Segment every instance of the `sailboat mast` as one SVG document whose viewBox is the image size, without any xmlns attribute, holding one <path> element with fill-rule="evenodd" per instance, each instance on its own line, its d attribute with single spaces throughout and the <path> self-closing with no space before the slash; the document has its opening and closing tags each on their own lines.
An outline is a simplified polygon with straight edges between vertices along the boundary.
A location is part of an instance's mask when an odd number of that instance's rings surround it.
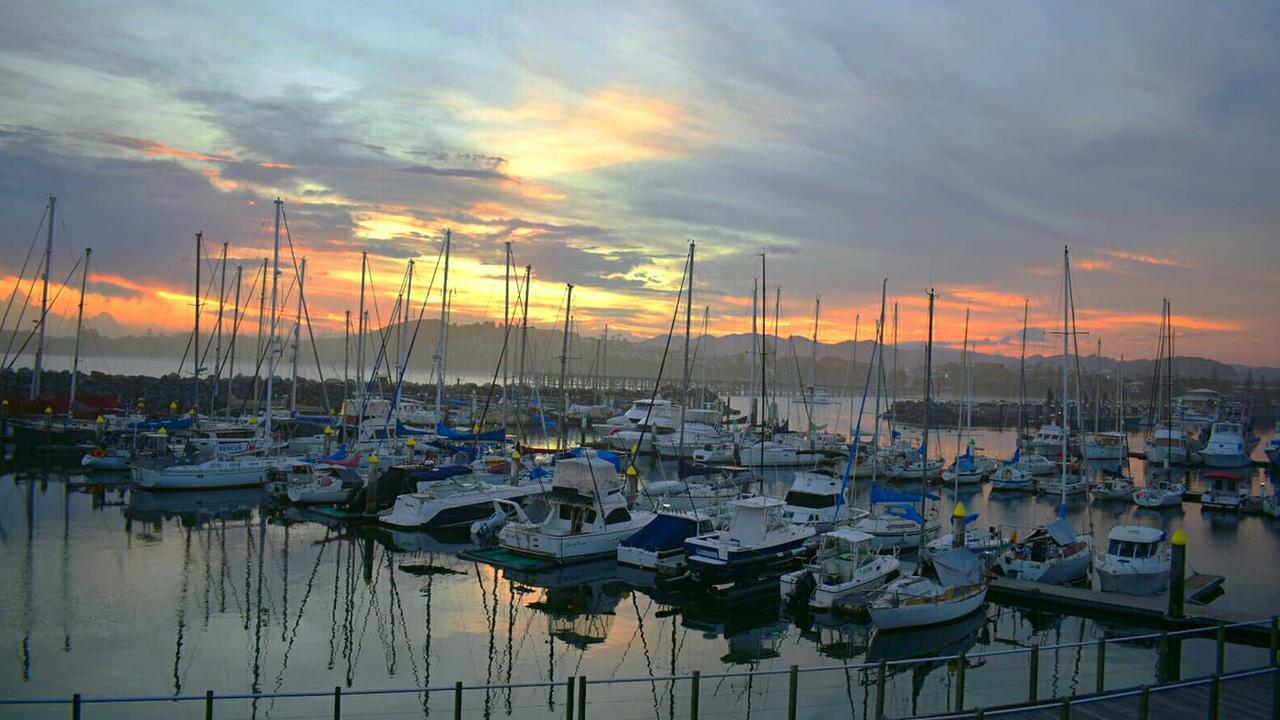
<svg viewBox="0 0 1280 720">
<path fill-rule="evenodd" d="M 531 273 L 531 265 L 526 265 L 524 279 L 524 295 L 522 311 L 521 346 L 519 362 L 517 386 L 523 392 L 525 388 L 525 364 L 528 340 L 528 319 Z M 517 411 L 521 430 L 524 426 L 524 411 Z"/>
<path fill-rule="evenodd" d="M 850 369 L 846 376 L 846 386 L 849 375 L 856 373 L 857 349 L 857 344 L 859 339 L 860 321 L 860 313 L 855 313 L 855 330 L 852 343 Z M 853 393 L 850 391 L 850 410 L 851 414 L 850 421 L 850 437 L 853 437 L 855 424 L 860 420 L 854 410 L 854 402 Z M 879 422 L 878 417 L 876 422 Z"/>
<path fill-rule="evenodd" d="M 928 328 L 924 382 L 924 405 L 922 421 L 923 436 L 921 448 L 921 472 L 922 484 L 926 478 L 929 457 L 928 445 L 930 418 L 932 362 L 933 328 L 935 294 L 932 288 L 928 291 Z M 928 494 L 922 487 L 920 513 L 920 531 L 919 548 L 925 548 L 926 504 Z"/>
<path fill-rule="evenodd" d="M 271 289 L 269 336 L 267 340 L 267 352 L 268 362 L 266 384 L 266 402 L 264 426 L 265 430 L 265 439 L 269 444 L 272 440 L 273 388 L 275 369 L 276 349 L 279 264 L 280 236 L 280 226 L 283 201 L 277 197 L 274 202 L 275 208 Z"/>
<path fill-rule="evenodd" d="M 266 296 L 268 280 L 268 258 L 263 258 L 261 274 L 261 282 L 259 290 L 259 305 L 257 343 L 255 361 L 255 371 L 253 393 L 254 402 L 253 407 L 254 415 L 258 413 L 261 394 L 261 366 L 265 358 L 263 349 L 266 325 Z"/>
<path fill-rule="evenodd" d="M 222 351 L 224 310 L 226 298 L 226 272 L 228 243 L 223 242 L 220 264 L 220 283 L 215 355 L 214 370 L 215 370 L 213 386 L 211 395 L 210 412 L 212 417 L 216 404 L 216 397 L 222 369 Z"/>
<path fill-rule="evenodd" d="M 444 267 L 441 300 L 440 330 L 437 348 L 436 366 L 437 370 L 436 387 L 435 414 L 437 422 L 444 422 L 443 407 L 444 403 L 445 361 L 447 354 L 448 294 L 448 277 L 451 243 L 451 229 L 446 229 L 444 245 Z"/>
<path fill-rule="evenodd" d="M 813 413 L 812 403 L 816 396 L 817 345 L 818 341 L 818 326 L 820 307 L 820 294 L 815 296 L 815 305 L 813 333 L 811 348 L 810 389 L 807 404 L 808 426 L 807 430 L 810 450 L 815 448 Z"/>
<path fill-rule="evenodd" d="M 1101 404 L 1102 360 L 1102 340 L 1099 338 L 1097 342 L 1097 367 L 1095 385 L 1094 418 L 1094 436 L 1098 435 L 1100 426 Z"/>
<path fill-rule="evenodd" d="M 968 362 L 967 352 L 968 348 L 968 334 L 970 315 L 970 311 L 967 307 L 966 311 L 963 338 L 961 377 L 959 385 L 960 389 L 956 396 L 959 402 L 957 407 L 956 470 L 956 489 L 958 493 L 959 473 L 958 459 L 961 453 L 961 445 L 964 416 L 963 409 L 966 398 L 967 385 L 966 381 Z"/>
<path fill-rule="evenodd" d="M 567 404 L 567 390 L 566 383 L 569 346 L 571 309 L 573 284 L 566 283 L 567 291 L 565 308 L 564 331 L 562 342 L 562 352 L 560 358 L 560 376 L 559 380 L 560 412 L 558 427 L 557 449 L 564 449 L 566 444 L 565 411 Z"/>
<path fill-rule="evenodd" d="M 698 397 L 700 407 L 706 407 L 707 376 L 708 353 L 709 355 L 708 340 L 709 310 L 709 306 L 704 306 L 702 333 L 700 344 L 701 362 L 700 383 Z"/>
<path fill-rule="evenodd" d="M 684 458 L 686 412 L 690 401 L 690 363 L 689 359 L 691 344 L 692 312 L 692 299 L 694 272 L 695 243 L 691 241 L 689 245 L 685 306 L 685 329 L 684 352 L 682 375 L 682 401 L 679 420 L 680 424 L 680 435 L 678 441 L 678 456 Z"/>
<path fill-rule="evenodd" d="M 1063 326 L 1062 393 L 1061 400 L 1062 406 L 1061 483 L 1061 503 L 1065 504 L 1066 499 L 1069 426 L 1068 398 L 1069 368 L 1068 364 L 1069 344 L 1069 331 L 1068 320 L 1070 308 L 1069 248 L 1064 247 L 1063 304 Z"/>
<path fill-rule="evenodd" d="M 46 237 L 46 246 L 42 277 L 41 311 L 39 322 L 38 344 L 34 361 L 30 390 L 30 399 L 34 400 L 40 395 L 45 351 L 46 324 L 48 312 L 48 289 L 53 238 L 56 206 L 56 196 L 49 196 L 48 223 Z"/>
<path fill-rule="evenodd" d="M 1024 298 L 1024 313 L 1019 366 L 1019 386 L 1018 433 L 1017 444 L 1020 444 L 1025 433 L 1025 412 L 1026 392 L 1025 369 L 1025 358 L 1029 303 L 1029 299 Z"/>
<path fill-rule="evenodd" d="M 761 252 L 761 273 L 760 302 L 761 321 L 760 334 L 760 411 L 762 435 L 761 440 L 761 456 L 763 465 L 763 431 L 770 415 L 767 409 L 767 359 L 768 355 L 767 326 L 767 267 L 765 254 Z"/>
<path fill-rule="evenodd" d="M 227 354 L 228 366 L 228 373 L 226 389 L 226 410 L 229 418 L 231 410 L 232 403 L 238 330 L 242 315 L 240 303 L 241 299 L 243 265 L 238 265 L 236 270 L 232 332 Z"/>
<path fill-rule="evenodd" d="M 193 412 L 198 413 L 199 382 L 201 370 L 200 343 L 200 318 L 202 294 L 201 289 L 202 232 L 195 232 L 195 269 L 194 294 L 195 300 L 194 309 L 193 354 Z"/>
<path fill-rule="evenodd" d="M 891 391 L 890 412 L 890 435 L 892 443 L 893 428 L 896 423 L 897 396 L 899 364 L 898 332 L 899 324 L 899 306 L 895 300 L 893 319 L 893 343 Z"/>
<path fill-rule="evenodd" d="M 779 350 L 780 340 L 780 330 L 779 325 L 781 297 L 781 285 L 775 286 L 774 323 L 772 349 L 772 355 L 773 361 L 772 365 L 773 381 L 770 405 L 770 413 L 776 426 L 778 422 L 778 395 L 781 384 L 779 370 L 780 354 Z"/>
<path fill-rule="evenodd" d="M 1123 372 L 1124 356 L 1122 352 L 1117 370 L 1117 392 L 1115 428 L 1117 433 L 1123 432 L 1123 417 L 1124 413 L 1123 386 Z"/>
<path fill-rule="evenodd" d="M 76 328 L 67 414 L 70 418 L 73 413 L 73 408 L 76 398 L 83 318 L 85 293 L 87 284 L 87 277 L 92 252 L 91 248 L 86 248 L 80 289 Z"/>
<path fill-rule="evenodd" d="M 502 405 L 501 409 L 502 415 L 502 426 L 505 427 L 509 416 L 508 407 L 509 383 L 509 366 L 507 350 L 511 319 L 510 304 L 510 297 L 512 254 L 511 242 L 507 240 L 505 244 L 504 261 L 504 339 L 502 345 L 501 367 L 502 371 Z"/>
<path fill-rule="evenodd" d="M 305 257 L 301 259 L 297 281 L 297 297 L 295 322 L 293 336 L 291 366 L 291 386 L 290 409 L 291 413 L 297 413 L 298 364 L 300 343 L 300 330 L 302 319 L 304 286 L 307 261 Z"/>
<path fill-rule="evenodd" d="M 356 395 L 362 407 L 365 401 L 364 348 L 366 329 L 365 294 L 367 267 L 367 251 L 361 251 L 361 274 L 357 326 L 357 351 L 356 374 L 357 378 Z"/>
<path fill-rule="evenodd" d="M 757 325 L 758 317 L 758 279 L 753 278 L 753 285 L 751 297 L 751 355 L 749 361 L 749 375 L 750 379 L 749 390 L 750 401 L 749 426 L 756 424 L 758 416 L 756 405 L 757 393 L 757 379 L 756 375 L 758 347 L 758 329 Z"/>
</svg>

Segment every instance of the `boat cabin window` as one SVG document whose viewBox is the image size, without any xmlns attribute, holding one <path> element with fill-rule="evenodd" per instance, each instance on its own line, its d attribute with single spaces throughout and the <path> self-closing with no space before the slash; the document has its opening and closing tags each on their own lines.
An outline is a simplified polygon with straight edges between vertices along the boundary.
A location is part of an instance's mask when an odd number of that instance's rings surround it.
<svg viewBox="0 0 1280 720">
<path fill-rule="evenodd" d="M 631 517 L 628 511 L 624 508 L 616 508 L 608 513 L 605 519 L 605 524 L 608 525 L 623 523 L 630 521 Z"/>
<path fill-rule="evenodd" d="M 1109 543 L 1108 554 L 1118 557 L 1125 558 L 1144 558 L 1154 556 L 1157 551 L 1157 545 L 1153 543 L 1140 543 L 1128 541 L 1111 540 Z"/>
<path fill-rule="evenodd" d="M 822 495 L 800 491 L 790 490 L 785 497 L 785 502 L 790 505 L 805 508 L 820 508 L 833 507 L 836 503 L 837 495 Z"/>
</svg>

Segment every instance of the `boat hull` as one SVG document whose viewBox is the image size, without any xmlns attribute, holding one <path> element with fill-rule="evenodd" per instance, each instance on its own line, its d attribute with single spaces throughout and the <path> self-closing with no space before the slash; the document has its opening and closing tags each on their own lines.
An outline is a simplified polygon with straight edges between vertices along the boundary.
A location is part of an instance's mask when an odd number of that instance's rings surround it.
<svg viewBox="0 0 1280 720">
<path fill-rule="evenodd" d="M 255 468 L 208 470 L 195 469 L 197 466 L 187 466 L 157 470 L 143 468 L 136 470 L 136 481 L 141 487 L 150 490 L 228 489 L 232 488 L 261 487 L 265 481 L 266 465 Z"/>
<path fill-rule="evenodd" d="M 879 629 L 891 630 L 895 629 L 923 627 L 947 623 L 966 616 L 980 608 L 986 600 L 987 586 L 983 585 L 980 589 L 956 600 L 885 606 L 874 602 L 868 607 L 873 624 Z"/>
<path fill-rule="evenodd" d="M 1169 588 L 1170 572 L 1167 567 L 1161 572 L 1136 573 L 1131 571 L 1114 571 L 1100 564 L 1095 566 L 1095 570 L 1099 578 L 1102 591 L 1129 595 L 1144 596 L 1160 594 Z"/>
</svg>

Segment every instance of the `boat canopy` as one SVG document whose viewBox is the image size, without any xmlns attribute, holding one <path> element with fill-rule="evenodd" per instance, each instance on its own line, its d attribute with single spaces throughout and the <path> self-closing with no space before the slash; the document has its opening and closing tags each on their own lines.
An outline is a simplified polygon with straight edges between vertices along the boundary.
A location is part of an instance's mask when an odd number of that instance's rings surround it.
<svg viewBox="0 0 1280 720">
<path fill-rule="evenodd" d="M 872 482 L 870 501 L 872 504 L 893 503 L 915 503 L 919 502 L 921 498 L 920 494 L 903 492 L 882 487 L 879 484 Z M 940 500 L 939 496 L 931 494 L 925 494 L 931 500 Z"/>
<path fill-rule="evenodd" d="M 950 549 L 933 557 L 933 563 L 939 579 L 944 586 L 955 586 L 974 585 L 981 582 L 981 569 L 977 555 L 967 548 L 960 547 Z"/>
<path fill-rule="evenodd" d="M 1057 543 L 1064 546 L 1074 543 L 1077 539 L 1077 535 L 1073 527 L 1064 518 L 1060 518 L 1042 527 L 1044 531 Z"/>
<path fill-rule="evenodd" d="M 461 432 L 452 429 L 448 427 L 443 423 L 437 421 L 436 428 L 436 433 L 440 436 L 451 440 L 466 441 L 501 441 L 505 440 L 506 434 L 505 428 L 501 428 L 494 430 L 477 433 Z"/>
<path fill-rule="evenodd" d="M 662 513 L 632 536 L 622 541 L 622 546 L 654 551 L 676 549 L 682 547 L 685 540 L 700 534 L 699 519 L 692 515 Z"/>
</svg>

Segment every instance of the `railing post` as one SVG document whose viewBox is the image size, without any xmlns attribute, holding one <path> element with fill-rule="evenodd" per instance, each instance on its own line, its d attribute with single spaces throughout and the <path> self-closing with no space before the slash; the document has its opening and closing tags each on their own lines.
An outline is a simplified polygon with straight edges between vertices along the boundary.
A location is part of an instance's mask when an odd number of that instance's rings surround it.
<svg viewBox="0 0 1280 720">
<path fill-rule="evenodd" d="M 787 716 L 788 720 L 795 720 L 797 712 L 798 672 L 798 666 L 794 664 L 790 666 L 789 681 L 789 688 L 788 711 Z"/>
<path fill-rule="evenodd" d="M 566 709 L 566 720 L 574 720 L 574 715 L 576 680 L 574 676 L 569 676 L 567 680 L 567 696 L 565 705 Z"/>
<path fill-rule="evenodd" d="M 885 696 L 887 665 L 886 661 L 882 660 L 878 665 L 877 682 L 877 690 L 875 716 L 876 720 L 883 720 L 885 716 Z"/>
<path fill-rule="evenodd" d="M 1103 693 L 1105 686 L 1106 639 L 1100 638 L 1097 643 L 1096 687 L 1096 692 Z"/>
<path fill-rule="evenodd" d="M 72 720 L 80 720 L 81 716 L 81 693 L 74 693 L 72 699 L 72 713 L 71 711 Z"/>
<path fill-rule="evenodd" d="M 1060 718 L 1063 720 L 1070 720 L 1071 714 L 1071 702 L 1070 698 L 1064 698 L 1062 702 Z"/>
<path fill-rule="evenodd" d="M 578 711 L 577 720 L 586 720 L 586 712 L 587 680 L 586 676 L 578 676 L 578 693 L 577 697 Z"/>
<path fill-rule="evenodd" d="M 340 720 L 341 714 L 341 701 L 342 693 L 341 686 L 334 686 L 333 707 L 333 720 Z"/>
<path fill-rule="evenodd" d="M 965 684 L 967 661 L 966 655 L 962 652 L 959 656 L 957 662 L 958 662 L 956 683 L 956 693 L 955 710 L 962 711 L 964 707 Z"/>
<path fill-rule="evenodd" d="M 1140 697 L 1139 706 L 1139 720 L 1149 720 L 1150 704 L 1150 696 L 1151 690 L 1149 686 L 1144 686 Z"/>
<path fill-rule="evenodd" d="M 213 720 L 213 716 L 214 694 L 212 690 L 207 690 L 205 697 L 205 720 Z"/>
<path fill-rule="evenodd" d="M 1030 651 L 1029 688 L 1028 701 L 1032 703 L 1036 702 L 1038 697 L 1039 644 L 1033 644 Z"/>
<path fill-rule="evenodd" d="M 695 670 L 692 672 L 691 683 L 690 712 L 690 720 L 698 720 L 700 693 L 700 671 Z"/>
<path fill-rule="evenodd" d="M 1220 716 L 1221 675 L 1215 674 L 1212 679 L 1210 686 L 1209 711 L 1209 720 L 1219 720 Z"/>
<path fill-rule="evenodd" d="M 1216 635 L 1216 675 L 1224 674 L 1226 645 L 1225 640 L 1226 632 L 1224 623 L 1219 622 Z"/>
<path fill-rule="evenodd" d="M 1273 717 L 1280 717 L 1280 671 L 1273 670 L 1273 684 L 1272 707 Z"/>
<path fill-rule="evenodd" d="M 1280 665 L 1280 616 L 1273 616 L 1271 621 L 1270 636 L 1270 648 L 1269 659 L 1272 666 Z"/>
<path fill-rule="evenodd" d="M 984 720 L 985 716 L 985 711 L 981 708 L 977 708 L 974 713 L 973 720 Z"/>
<path fill-rule="evenodd" d="M 454 716 L 455 720 L 461 720 L 463 712 L 463 681 L 456 681 L 454 691 Z"/>
</svg>

